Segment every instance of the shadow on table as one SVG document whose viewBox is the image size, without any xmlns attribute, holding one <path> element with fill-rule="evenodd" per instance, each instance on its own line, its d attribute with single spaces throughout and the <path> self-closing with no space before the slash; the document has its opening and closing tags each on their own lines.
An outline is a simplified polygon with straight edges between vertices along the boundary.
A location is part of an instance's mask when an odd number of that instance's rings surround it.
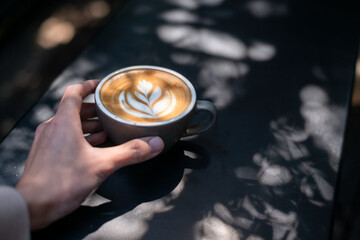
<svg viewBox="0 0 360 240">
<path fill-rule="evenodd" d="M 188 159 L 181 144 L 170 152 L 151 161 L 122 169 L 111 176 L 96 192 L 103 197 L 104 202 L 96 207 L 82 207 L 69 216 L 43 230 L 33 234 L 33 238 L 78 239 L 88 236 L 93 239 L 110 238 L 127 239 L 217 239 L 251 238 L 262 239 L 322 239 L 328 236 L 334 192 L 342 143 L 347 102 L 345 95 L 349 87 L 343 74 L 350 57 L 351 44 L 345 46 L 344 39 L 351 39 L 350 24 L 334 17 L 319 0 L 292 3 L 250 0 L 240 4 L 233 1 L 200 1 L 170 1 L 158 1 L 162 8 L 144 1 L 131 1 L 127 7 L 100 37 L 58 80 L 61 86 L 96 77 L 101 77 L 120 67 L 141 64 L 151 64 L 169 67 L 187 76 L 196 87 L 199 98 L 212 100 L 219 110 L 217 128 L 209 135 L 195 139 L 210 152 L 198 151 L 199 159 Z M 14 137 L 10 150 L 18 153 L 21 146 L 14 145 L 26 134 L 18 128 L 18 136 Z M 49 105 L 38 105 L 41 120 L 46 120 Z M 52 94 L 54 107 L 63 93 L 55 88 Z M 183 184 L 184 190 L 177 199 L 171 198 L 174 191 Z M 187 175 L 188 168 L 205 168 Z M 207 167 L 210 154 L 213 163 Z"/>
<path fill-rule="evenodd" d="M 210 157 L 205 148 L 189 142 L 179 142 L 169 151 L 149 161 L 136 165 L 126 167 L 119 170 L 113 174 L 101 185 L 93 196 L 100 197 L 101 201 L 91 200 L 92 196 L 87 200 L 92 206 L 83 206 L 70 215 L 51 225 L 45 229 L 33 232 L 32 239 L 58 239 L 55 236 L 59 238 L 81 239 L 93 232 L 107 222 L 113 219 L 125 214 L 135 208 L 142 203 L 155 200 L 165 196 L 172 192 L 180 182 L 183 176 L 185 169 L 201 169 L 206 167 L 209 163 Z M 72 235 L 68 236 L 63 235 L 62 229 L 73 229 L 76 231 L 66 231 Z M 86 225 L 83 223 L 90 223 Z"/>
</svg>

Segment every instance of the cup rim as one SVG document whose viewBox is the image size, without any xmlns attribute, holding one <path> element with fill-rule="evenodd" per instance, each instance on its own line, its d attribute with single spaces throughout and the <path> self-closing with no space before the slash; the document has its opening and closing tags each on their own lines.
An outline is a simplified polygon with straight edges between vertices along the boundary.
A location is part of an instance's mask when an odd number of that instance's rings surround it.
<svg viewBox="0 0 360 240">
<path fill-rule="evenodd" d="M 135 126 L 142 126 L 146 127 L 151 126 L 158 126 L 165 125 L 178 120 L 182 118 L 192 111 L 195 105 L 196 99 L 196 93 L 194 88 L 191 82 L 185 77 L 179 73 L 173 70 L 163 67 L 156 66 L 150 65 L 135 65 L 133 66 L 126 67 L 115 71 L 109 74 L 102 79 L 98 85 L 95 91 L 95 103 L 99 109 L 109 117 L 116 121 Z M 177 77 L 183 81 L 189 88 L 191 92 L 191 100 L 189 106 L 180 114 L 172 119 L 156 122 L 145 123 L 128 120 L 122 118 L 117 116 L 109 111 L 102 103 L 100 99 L 100 90 L 102 86 L 107 80 L 116 75 L 123 72 L 136 69 L 149 69 L 163 71 L 171 74 Z"/>
</svg>

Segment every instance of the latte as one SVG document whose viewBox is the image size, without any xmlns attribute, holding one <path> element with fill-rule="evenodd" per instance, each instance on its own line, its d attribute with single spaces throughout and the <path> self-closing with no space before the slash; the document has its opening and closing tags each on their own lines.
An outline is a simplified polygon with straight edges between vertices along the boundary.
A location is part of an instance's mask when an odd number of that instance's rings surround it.
<svg viewBox="0 0 360 240">
<path fill-rule="evenodd" d="M 187 109 L 191 101 L 191 91 L 188 86 L 183 80 L 172 74 L 164 71 L 151 69 L 134 69 L 118 73 L 107 80 L 100 88 L 100 99 L 105 108 L 110 112 L 118 117 L 129 121 L 150 123 L 164 121 L 175 118 Z"/>
</svg>

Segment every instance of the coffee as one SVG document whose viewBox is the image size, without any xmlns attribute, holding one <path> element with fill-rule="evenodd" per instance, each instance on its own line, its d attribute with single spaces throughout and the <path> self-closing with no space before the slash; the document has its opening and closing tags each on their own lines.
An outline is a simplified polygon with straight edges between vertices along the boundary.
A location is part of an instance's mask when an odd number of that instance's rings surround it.
<svg viewBox="0 0 360 240">
<path fill-rule="evenodd" d="M 95 101 L 97 113 L 104 130 L 113 143 L 117 144 L 121 144 L 133 139 L 151 136 L 159 136 L 164 141 L 165 147 L 165 151 L 174 145 L 181 137 L 194 135 L 202 133 L 209 129 L 214 125 L 216 118 L 216 108 L 211 102 L 202 100 L 197 100 L 196 92 L 190 81 L 180 74 L 172 70 L 161 67 L 141 65 L 142 66 L 133 66 L 120 69 L 106 76 L 98 85 L 95 92 Z M 200 121 L 192 122 L 194 116 L 201 112 L 207 112 L 209 117 Z"/>
<path fill-rule="evenodd" d="M 182 113 L 189 107 L 192 98 L 191 91 L 188 86 L 183 80 L 172 74 L 164 71 L 152 69 L 133 69 L 127 71 L 118 73 L 107 80 L 100 88 L 100 99 L 105 108 L 110 112 L 120 118 L 135 122 L 148 123 L 165 121 L 174 118 Z"/>
</svg>

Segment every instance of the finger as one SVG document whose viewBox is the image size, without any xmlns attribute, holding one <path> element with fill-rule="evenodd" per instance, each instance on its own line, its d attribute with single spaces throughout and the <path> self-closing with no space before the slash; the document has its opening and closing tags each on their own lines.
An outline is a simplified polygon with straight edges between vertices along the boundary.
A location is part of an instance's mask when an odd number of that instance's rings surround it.
<svg viewBox="0 0 360 240">
<path fill-rule="evenodd" d="M 91 146 L 96 146 L 101 144 L 105 142 L 107 137 L 104 131 L 100 131 L 102 132 L 98 132 L 85 137 L 85 138 L 89 144 L 93 145 Z"/>
<path fill-rule="evenodd" d="M 99 121 L 97 120 L 84 120 L 86 121 L 82 121 L 82 129 L 84 134 L 89 133 L 94 133 L 99 132 L 103 129 Z"/>
<path fill-rule="evenodd" d="M 81 112 L 80 110 L 80 115 L 81 119 L 87 120 L 85 119 L 93 118 L 97 116 L 96 108 L 95 107 L 95 103 L 82 103 Z"/>
<path fill-rule="evenodd" d="M 132 140 L 121 145 L 108 148 L 100 149 L 98 150 L 103 151 L 103 156 L 106 156 L 107 160 L 111 167 L 110 170 L 113 171 L 125 166 L 139 163 L 147 160 L 156 156 L 162 151 L 164 147 L 164 143 L 160 137 L 149 137 L 145 138 Z"/>
<path fill-rule="evenodd" d="M 59 108 L 57 112 L 60 114 L 70 115 L 74 115 L 74 113 L 76 113 L 80 114 L 82 103 L 83 98 L 94 92 L 96 88 L 100 81 L 101 80 L 89 80 L 82 83 L 69 86 L 66 90 L 62 99 L 60 103 Z"/>
</svg>

